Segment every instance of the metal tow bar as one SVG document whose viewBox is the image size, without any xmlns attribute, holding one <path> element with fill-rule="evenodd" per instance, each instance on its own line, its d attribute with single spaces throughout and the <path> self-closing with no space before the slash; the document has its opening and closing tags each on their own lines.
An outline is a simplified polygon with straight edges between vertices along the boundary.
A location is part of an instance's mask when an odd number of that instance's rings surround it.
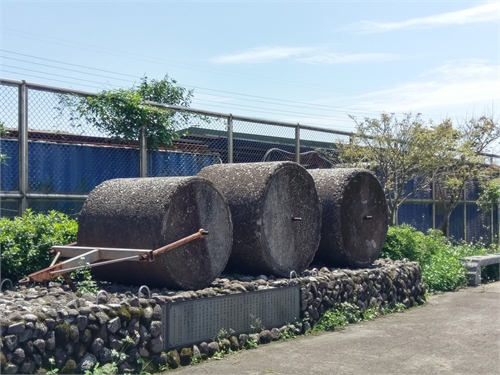
<svg viewBox="0 0 500 375">
<path fill-rule="evenodd" d="M 146 249 L 113 248 L 103 247 L 87 247 L 77 246 L 77 242 L 64 246 L 53 246 L 50 253 L 56 255 L 50 266 L 46 268 L 28 275 L 26 278 L 19 280 L 20 284 L 35 282 L 46 282 L 60 275 L 64 277 L 66 282 L 71 286 L 72 283 L 66 273 L 83 268 L 90 268 L 125 261 L 153 262 L 156 256 L 174 249 L 190 242 L 208 235 L 208 231 L 201 229 L 199 231 L 177 241 L 154 250 Z M 59 258 L 71 258 L 60 263 L 56 263 Z"/>
</svg>

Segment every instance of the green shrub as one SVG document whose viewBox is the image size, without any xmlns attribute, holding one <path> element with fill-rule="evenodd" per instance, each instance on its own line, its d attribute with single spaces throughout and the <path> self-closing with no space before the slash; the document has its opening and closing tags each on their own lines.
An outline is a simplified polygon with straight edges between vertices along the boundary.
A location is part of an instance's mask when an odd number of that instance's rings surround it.
<svg viewBox="0 0 500 375">
<path fill-rule="evenodd" d="M 386 241 L 381 252 L 381 257 L 388 257 L 394 260 L 400 260 L 404 258 L 419 262 L 422 268 L 422 279 L 429 291 L 449 291 L 465 286 L 467 282 L 465 269 L 460 262 L 460 258 L 468 256 L 499 252 L 495 244 L 488 248 L 480 242 L 472 243 L 461 242 L 453 245 L 439 230 L 429 230 L 427 234 L 418 231 L 408 224 L 389 228 Z M 499 277 L 488 270 L 484 270 L 485 277 L 492 278 Z"/>
<path fill-rule="evenodd" d="M 405 258 L 411 261 L 417 261 L 421 262 L 426 257 L 424 244 L 425 240 L 425 235 L 408 224 L 404 224 L 400 226 L 389 227 L 385 243 L 381 251 L 380 257 L 385 258 L 389 258 L 395 260 L 400 260 Z"/>
<path fill-rule="evenodd" d="M 47 214 L 35 214 L 29 209 L 21 216 L 14 219 L 4 218 L 0 219 L 1 268 L 2 272 L 2 278 L 10 278 L 14 283 L 31 273 L 37 271 L 50 265 L 52 257 L 48 253 L 52 246 L 70 243 L 75 241 L 78 229 L 77 222 L 64 214 L 54 211 L 52 211 Z"/>
<path fill-rule="evenodd" d="M 424 283 L 429 291 L 451 291 L 466 286 L 467 281 L 466 276 L 466 269 L 461 264 L 455 252 L 452 248 L 447 248 L 433 255 L 428 262 L 421 264 L 422 270 L 422 279 Z"/>
</svg>

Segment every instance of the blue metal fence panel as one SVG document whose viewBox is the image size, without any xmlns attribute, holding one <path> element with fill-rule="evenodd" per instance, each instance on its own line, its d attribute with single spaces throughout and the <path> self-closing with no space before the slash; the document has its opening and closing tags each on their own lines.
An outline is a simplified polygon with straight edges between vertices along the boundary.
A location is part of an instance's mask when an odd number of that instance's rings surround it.
<svg viewBox="0 0 500 375">
<path fill-rule="evenodd" d="M 468 242 L 472 242 L 481 241 L 486 243 L 490 243 L 492 239 L 491 236 L 491 224 L 492 226 L 491 217 L 491 211 L 485 212 L 479 210 L 477 205 L 473 204 L 467 204 L 467 217 L 466 236 Z"/>
<path fill-rule="evenodd" d="M 463 204 L 459 204 L 452 212 L 450 217 L 449 228 L 450 238 L 454 239 L 459 241 L 464 239 L 464 218 L 463 220 L 464 211 L 463 213 L 464 208 Z M 443 215 L 436 214 L 436 228 L 439 229 L 443 223 L 444 217 Z"/>
<path fill-rule="evenodd" d="M 160 177 L 165 176 L 191 176 L 195 175 L 203 168 L 213 164 L 220 163 L 220 159 L 218 154 L 201 154 L 180 152 L 160 151 L 156 151 L 148 153 L 148 176 Z"/>
<path fill-rule="evenodd" d="M 500 236 L 499 229 L 500 229 L 499 222 L 499 209 L 498 205 L 494 207 L 493 208 L 493 231 L 494 241 L 495 239 L 498 241 Z"/>
<path fill-rule="evenodd" d="M 432 228 L 432 204 L 422 204 L 406 203 L 400 206 L 398 213 L 398 224 L 406 223 L 425 233 Z"/>
<path fill-rule="evenodd" d="M 19 153 L 18 144 L 18 140 L 6 139 L 1 139 L 1 146 L 2 154 L 6 154 L 7 158 L 4 163 L 0 167 L 1 168 L 0 175 L 0 185 L 2 191 L 13 191 L 18 190 L 18 184 L 19 180 L 18 175 L 19 170 L 18 163 L 19 159 L 18 158 Z"/>
</svg>

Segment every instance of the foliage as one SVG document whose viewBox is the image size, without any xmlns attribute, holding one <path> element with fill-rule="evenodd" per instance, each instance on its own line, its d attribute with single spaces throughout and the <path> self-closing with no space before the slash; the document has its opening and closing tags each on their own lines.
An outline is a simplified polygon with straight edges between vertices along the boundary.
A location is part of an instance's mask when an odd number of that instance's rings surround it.
<svg viewBox="0 0 500 375">
<path fill-rule="evenodd" d="M 86 370 L 84 374 L 87 375 L 113 375 L 118 373 L 118 368 L 116 363 L 114 362 L 110 362 L 112 363 L 103 364 L 105 365 L 101 366 L 97 363 L 93 369 L 91 370 Z"/>
<path fill-rule="evenodd" d="M 380 257 L 400 260 L 405 258 L 411 261 L 416 261 L 420 263 L 427 263 L 432 255 L 444 249 L 450 245 L 448 239 L 443 236 L 441 231 L 435 230 L 429 230 L 428 236 L 407 224 L 402 224 L 401 226 L 389 227 L 385 243 L 381 251 Z"/>
<path fill-rule="evenodd" d="M 483 154 L 492 143 L 500 138 L 500 126 L 492 117 L 484 116 L 463 121 L 455 128 L 450 118 L 435 126 L 432 122 L 425 124 L 418 115 L 407 114 L 400 120 L 392 114 L 382 113 L 380 119 L 365 118 L 362 122 L 351 116 L 356 124 L 356 131 L 349 142 L 338 144 L 339 160 L 347 165 L 372 169 L 379 176 L 388 201 L 392 225 L 397 225 L 397 211 L 404 202 L 418 191 L 429 188 L 430 183 L 434 181 L 434 191 L 444 210 L 444 218 L 441 230 L 447 236 L 450 216 L 462 197 L 465 186 L 470 182 L 477 181 L 483 184 L 483 193 L 479 203 L 484 207 L 491 207 L 492 202 L 498 201 L 499 192 L 498 183 L 488 183 L 493 174 L 497 177 L 499 168 L 491 163 L 488 165 Z"/>
<path fill-rule="evenodd" d="M 476 203 L 480 209 L 485 212 L 489 211 L 495 204 L 500 204 L 500 177 L 498 178 L 492 179 L 485 182 L 480 186 L 481 191 Z"/>
<path fill-rule="evenodd" d="M 280 340 L 284 340 L 289 339 L 296 338 L 296 328 L 295 326 L 291 324 L 287 324 L 285 329 L 281 332 L 279 338 Z"/>
<path fill-rule="evenodd" d="M 7 155 L 1 153 L 1 142 L 0 145 L 0 165 L 5 163 L 7 158 Z M 6 133 L 5 126 L 4 128 L 4 123 L 0 121 L 0 138 L 4 136 Z"/>
<path fill-rule="evenodd" d="M 445 146 L 440 141 L 443 137 L 438 133 L 442 129 L 424 123 L 418 114 L 414 116 L 407 114 L 401 119 L 396 118 L 394 114 L 381 113 L 380 119 L 366 118 L 362 121 L 357 121 L 356 117 L 350 116 L 356 122 L 356 131 L 348 143 L 339 143 L 338 148 L 340 161 L 348 165 L 372 169 L 379 176 L 386 195 L 391 216 L 391 224 L 396 226 L 397 212 L 401 204 L 416 192 L 428 186 L 436 164 L 435 150 Z"/>
<path fill-rule="evenodd" d="M 1 260 L 2 278 L 9 278 L 15 282 L 31 273 L 37 271 L 50 265 L 51 261 L 51 257 L 49 251 L 53 245 L 58 245 L 70 243 L 76 241 L 77 229 L 77 222 L 71 219 L 66 215 L 55 211 L 51 211 L 47 214 L 36 214 L 28 209 L 21 217 L 17 217 L 13 219 L 5 218 L 0 218 L 0 241 L 2 248 L 0 256 Z"/>
<path fill-rule="evenodd" d="M 86 96 L 78 97 L 60 96 L 60 111 L 69 108 L 71 112 L 71 121 L 78 121 L 82 119 L 92 124 L 116 140 L 124 142 L 139 140 L 141 129 L 144 129 L 148 148 L 154 150 L 162 146 L 172 146 L 172 140 L 178 137 L 175 126 L 186 117 L 176 116 L 174 112 L 151 104 L 151 102 L 188 107 L 192 97 L 192 90 L 187 90 L 183 87 L 177 85 L 177 81 L 170 78 L 166 75 L 164 79 L 148 81 L 147 77 L 143 77 L 139 86 L 128 89 L 120 89 L 109 91 L 104 90 L 95 96 Z"/>
<path fill-rule="evenodd" d="M 447 237 L 449 233 L 449 222 L 451 214 L 463 196 L 464 190 L 468 182 L 477 181 L 485 185 L 497 168 L 493 165 L 488 165 L 483 154 L 489 145 L 500 138 L 500 127 L 492 117 L 482 116 L 478 118 L 471 118 L 461 122 L 458 130 L 454 130 L 450 120 L 446 120 L 442 126 L 450 134 L 448 147 L 440 149 L 438 154 L 440 163 L 436 168 L 434 182 L 436 197 L 440 202 L 444 210 L 444 220 L 440 228 Z M 486 196 L 483 196 L 482 205 L 484 204 Z"/>
<path fill-rule="evenodd" d="M 488 248 L 483 244 L 479 242 L 474 244 L 463 242 L 453 244 L 444 236 L 440 230 L 430 230 L 427 235 L 406 224 L 396 227 L 389 228 L 386 242 L 383 247 L 381 253 L 381 257 L 388 257 L 394 260 L 399 260 L 406 258 L 411 261 L 418 261 L 422 269 L 422 278 L 424 283 L 429 291 L 449 291 L 465 286 L 467 282 L 465 268 L 461 265 L 460 258 L 468 256 L 485 254 L 495 252 L 495 244 Z M 489 275 L 485 274 L 484 277 L 494 277 L 494 275 Z"/>
<path fill-rule="evenodd" d="M 72 280 L 77 280 L 76 284 L 77 288 L 77 295 L 81 296 L 84 293 L 95 293 L 98 291 L 98 287 L 96 281 L 94 280 L 89 267 L 85 267 L 74 271 L 69 275 Z M 78 264 L 83 266 L 83 256 Z"/>
<path fill-rule="evenodd" d="M 385 314 L 403 311 L 407 307 L 403 304 L 399 303 L 392 309 L 385 306 L 375 307 L 363 310 L 356 305 L 345 302 L 344 303 L 340 303 L 325 312 L 318 321 L 312 330 L 312 332 L 327 331 L 335 331 L 349 324 L 356 323 L 363 321 L 372 320 L 381 314 Z"/>
<path fill-rule="evenodd" d="M 254 339 L 250 337 L 251 338 L 248 338 L 244 346 L 245 346 L 246 349 L 250 349 L 257 348 L 258 346 L 258 342 Z"/>
</svg>

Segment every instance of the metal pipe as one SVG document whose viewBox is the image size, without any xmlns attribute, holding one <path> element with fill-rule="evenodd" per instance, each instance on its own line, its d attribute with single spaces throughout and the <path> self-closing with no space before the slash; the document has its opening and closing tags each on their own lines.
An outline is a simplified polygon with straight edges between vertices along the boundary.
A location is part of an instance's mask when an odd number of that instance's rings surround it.
<svg viewBox="0 0 500 375">
<path fill-rule="evenodd" d="M 322 128 L 314 126 L 302 125 L 301 124 L 301 128 L 305 130 L 309 130 L 321 132 L 336 134 L 341 135 L 349 136 L 353 136 L 355 134 L 352 132 L 341 131 L 335 130 Z"/>
<path fill-rule="evenodd" d="M 98 94 L 79 90 L 61 88 L 37 83 L 0 78 L 0 84 L 15 86 L 21 85 L 24 83 L 28 88 L 42 91 L 46 91 L 61 94 L 69 94 L 85 96 L 94 96 Z M 223 118 L 228 118 L 232 114 L 204 110 L 187 107 L 169 105 L 146 101 L 147 103 L 160 108 L 170 109 L 176 111 L 186 112 Z M 275 125 L 285 127 L 295 128 L 297 124 L 277 121 L 271 121 L 264 119 L 242 116 L 233 116 L 233 120 L 235 119 L 248 122 L 259 123 L 263 125 Z M 351 132 L 339 131 L 313 126 L 301 125 L 301 128 L 304 129 L 327 133 L 350 136 L 354 133 Z"/>
<path fill-rule="evenodd" d="M 28 190 L 28 92 L 26 82 L 23 81 L 18 90 L 18 138 L 19 155 L 18 160 L 18 187 L 21 197 L 18 202 L 18 214 L 21 216 L 27 207 L 27 199 L 26 194 Z"/>
<path fill-rule="evenodd" d="M 300 164 L 300 124 L 297 124 L 295 128 L 295 162 L 299 164 Z"/>
<path fill-rule="evenodd" d="M 167 245 L 159 248 L 153 251 L 153 258 L 156 256 L 174 249 L 196 239 L 202 238 L 207 235 L 208 235 L 208 231 L 204 230 L 205 229 L 200 229 L 199 231 L 195 233 L 184 238 Z M 140 257 L 145 257 L 145 255 L 144 255 Z"/>
<path fill-rule="evenodd" d="M 233 151 L 234 153 L 233 146 L 233 118 L 231 114 L 230 114 L 227 120 L 227 132 L 228 152 L 228 158 L 227 162 L 229 163 L 233 163 Z"/>
<path fill-rule="evenodd" d="M 147 177 L 147 144 L 145 126 L 142 126 L 140 131 L 139 138 L 139 176 L 142 177 Z"/>
<path fill-rule="evenodd" d="M 35 199 L 58 200 L 73 200 L 77 201 L 82 200 L 86 200 L 89 194 L 74 194 L 52 193 L 27 193 L 23 195 L 19 192 L 3 191 L 0 194 L 0 198 L 5 199 L 20 199 L 24 197 L 28 199 Z"/>
<path fill-rule="evenodd" d="M 104 261 L 97 263 L 88 264 L 76 266 L 74 267 L 51 271 L 50 274 L 54 277 L 57 275 L 70 272 L 76 270 L 84 268 L 92 268 L 105 265 L 122 262 L 125 261 L 129 261 L 140 258 L 140 255 L 135 255 L 133 256 L 125 257 L 118 259 Z"/>
</svg>

